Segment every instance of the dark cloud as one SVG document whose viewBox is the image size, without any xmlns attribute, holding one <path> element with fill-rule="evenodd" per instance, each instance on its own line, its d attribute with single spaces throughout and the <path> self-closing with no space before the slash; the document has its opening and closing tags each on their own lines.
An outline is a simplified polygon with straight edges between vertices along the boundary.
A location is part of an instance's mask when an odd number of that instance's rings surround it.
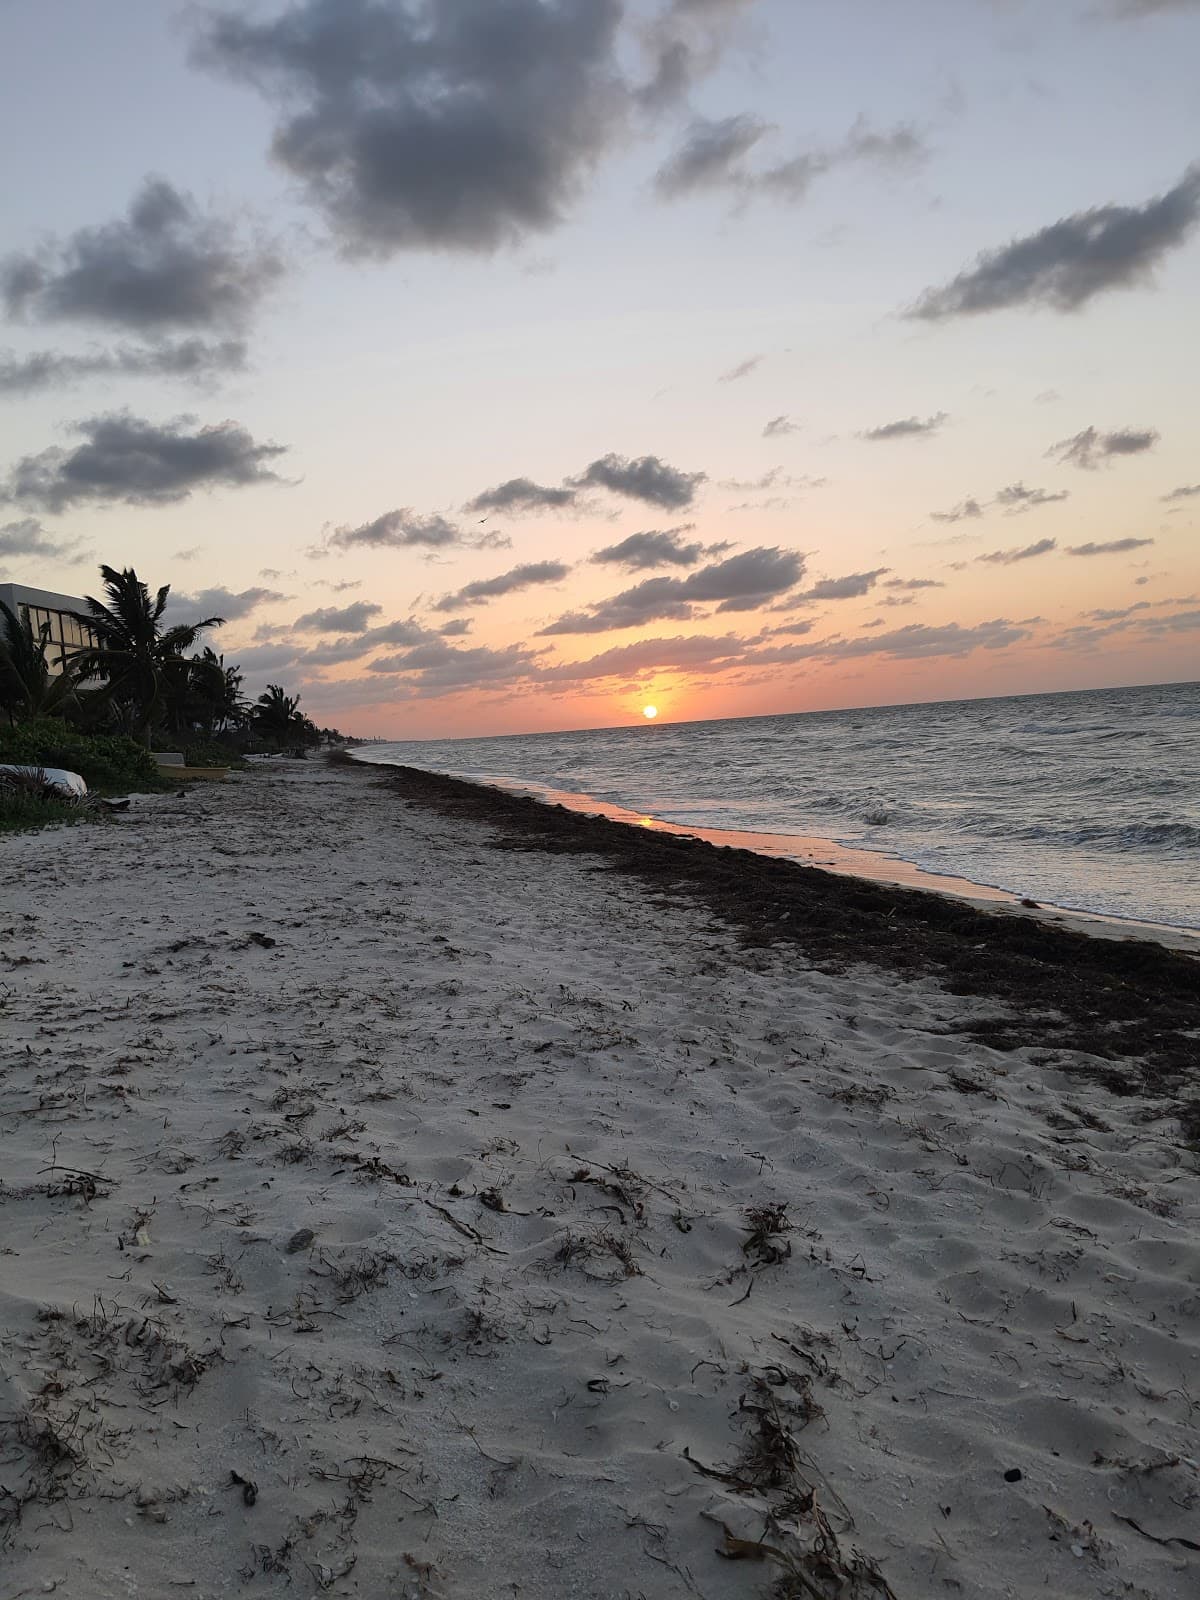
<svg viewBox="0 0 1200 1600">
<path fill-rule="evenodd" d="M 633 460 L 611 453 L 594 461 L 574 482 L 578 487 L 599 488 L 668 510 L 681 510 L 691 505 L 698 489 L 707 480 L 704 472 L 686 473 L 669 465 L 656 456 L 646 456 Z"/>
<path fill-rule="evenodd" d="M 739 188 L 752 186 L 753 182 L 740 165 L 769 130 L 769 125 L 748 114 L 739 114 L 720 119 L 697 119 L 692 123 L 682 144 L 656 174 L 655 187 L 664 199 L 677 199 L 699 190 L 728 186 Z"/>
<path fill-rule="evenodd" d="M 172 620 L 184 612 L 189 617 L 221 616 L 228 623 L 244 618 L 260 605 L 286 600 L 287 595 L 264 587 L 254 587 L 238 592 L 219 587 L 199 591 L 193 594 L 172 592 L 167 603 Z"/>
<path fill-rule="evenodd" d="M 805 572 L 805 557 L 800 553 L 775 547 L 758 547 L 704 568 L 682 581 L 682 587 L 688 599 L 699 601 L 719 601 L 717 612 L 752 610 L 788 591 L 800 581 Z"/>
<path fill-rule="evenodd" d="M 952 524 L 965 520 L 970 520 L 982 518 L 983 510 L 978 501 L 972 498 L 968 498 L 947 512 L 931 512 L 932 520 L 942 523 Z"/>
<path fill-rule="evenodd" d="M 1115 457 L 1143 453 L 1153 448 L 1160 436 L 1156 430 L 1125 428 L 1101 434 L 1093 425 L 1074 436 L 1057 443 L 1046 452 L 1048 457 L 1085 470 L 1092 470 Z"/>
<path fill-rule="evenodd" d="M 1011 565 L 1049 553 L 1057 548 L 1057 540 L 1046 538 L 1024 547 L 1005 550 L 999 550 L 977 556 L 976 561 L 997 565 Z"/>
<path fill-rule="evenodd" d="M 763 430 L 763 437 L 769 438 L 785 436 L 789 434 L 801 431 L 801 425 L 796 423 L 787 415 L 782 415 L 768 421 Z"/>
<path fill-rule="evenodd" d="M 1068 547 L 1067 553 L 1073 556 L 1088 556 L 1123 553 L 1153 545 L 1155 541 L 1151 538 L 1142 538 L 1128 537 L 1113 541 L 1103 542 L 1091 542 L 1075 547 Z"/>
<path fill-rule="evenodd" d="M 28 394 L 97 377 L 168 377 L 203 382 L 217 375 L 245 370 L 247 349 L 243 341 L 232 339 L 213 343 L 197 338 L 140 347 L 126 346 L 80 354 L 41 350 L 21 357 L 11 351 L 0 352 L 0 394 Z"/>
<path fill-rule="evenodd" d="M 556 486 L 546 486 L 526 477 L 513 478 L 476 496 L 465 508 L 468 513 L 500 511 L 514 513 L 568 509 L 578 504 L 581 490 L 600 489 L 669 510 L 679 510 L 691 505 L 699 486 L 707 480 L 704 472 L 685 473 L 654 456 L 631 459 L 610 453 L 592 462 L 582 473 Z"/>
<path fill-rule="evenodd" d="M 1200 495 L 1200 484 L 1181 485 L 1161 497 L 1164 503 L 1176 502 L 1195 497 Z"/>
<path fill-rule="evenodd" d="M 752 374 L 762 363 L 765 357 L 761 355 L 756 355 L 737 364 L 720 375 L 718 381 L 724 384 L 735 382 Z"/>
<path fill-rule="evenodd" d="M 1102 292 L 1148 282 L 1164 256 L 1184 243 L 1200 219 L 1200 166 L 1192 166 L 1174 188 L 1139 207 L 1109 205 L 1074 214 L 1032 234 L 980 255 L 973 266 L 944 287 L 927 291 L 907 315 L 923 320 L 938 320 L 1023 305 L 1042 305 L 1061 312 L 1076 311 Z"/>
<path fill-rule="evenodd" d="M 942 581 L 922 578 L 914 579 L 904 579 L 894 578 L 886 581 L 883 585 L 884 589 L 911 591 L 946 587 Z"/>
<path fill-rule="evenodd" d="M 366 548 L 381 549 L 397 549 L 414 547 L 441 548 L 457 544 L 461 536 L 459 528 L 440 516 L 420 516 L 410 508 L 399 508 L 388 512 L 368 523 L 355 527 L 344 526 L 337 529 L 328 541 L 331 548 L 344 549 Z"/>
<path fill-rule="evenodd" d="M 716 602 L 718 612 L 751 611 L 791 590 L 804 574 L 804 558 L 800 554 L 775 547 L 750 550 L 703 568 L 684 579 L 669 577 L 651 578 L 591 607 L 588 611 L 566 614 L 540 631 L 540 636 L 584 634 L 612 631 L 663 620 L 685 621 L 694 617 L 696 604 Z"/>
<path fill-rule="evenodd" d="M 472 582 L 453 594 L 448 594 L 438 601 L 433 609 L 437 611 L 448 611 L 486 604 L 488 600 L 541 585 L 559 582 L 569 575 L 571 567 L 555 560 L 520 565 L 494 578 Z"/>
<path fill-rule="evenodd" d="M 799 602 L 809 603 L 826 600 L 842 600 L 864 596 L 874 588 L 880 577 L 890 569 L 883 568 L 820 581 L 796 597 Z"/>
<path fill-rule="evenodd" d="M 469 634 L 473 625 L 473 619 L 467 618 L 458 618 L 447 621 L 437 629 L 438 634 L 444 637 L 460 637 Z"/>
<path fill-rule="evenodd" d="M 948 419 L 948 415 L 943 411 L 923 419 L 914 416 L 890 422 L 860 433 L 859 438 L 874 442 L 916 437 L 921 438 L 931 436 L 939 431 Z"/>
<path fill-rule="evenodd" d="M 41 322 L 76 321 L 118 327 L 151 336 L 186 329 L 241 329 L 282 270 L 278 257 L 260 244 L 245 244 L 233 223 L 202 212 L 191 198 L 160 177 L 146 180 L 124 219 L 81 229 L 62 240 L 50 241 L 37 253 L 10 255 L 0 266 L 0 290 L 8 316 Z"/>
<path fill-rule="evenodd" d="M 298 630 L 331 633 L 343 633 L 362 634 L 368 628 L 371 618 L 380 614 L 382 607 L 378 604 L 360 601 L 341 607 L 320 608 L 297 618 L 292 626 Z"/>
<path fill-rule="evenodd" d="M 1039 488 L 1030 489 L 1021 482 L 1003 487 L 997 491 L 995 498 L 996 503 L 1005 509 L 1008 514 L 1017 514 L 1048 504 L 1063 501 L 1069 497 L 1069 491 L 1050 492 Z"/>
<path fill-rule="evenodd" d="M 536 666 L 538 654 L 525 645 L 513 645 L 498 650 L 485 647 L 455 648 L 438 636 L 394 656 L 381 658 L 369 664 L 368 671 L 381 674 L 404 674 L 410 677 L 415 693 L 433 697 L 466 689 L 496 687 L 528 678 Z"/>
<path fill-rule="evenodd" d="M 621 0 L 458 0 L 436 5 L 382 4 L 377 0 L 300 0 L 275 17 L 259 21 L 232 10 L 207 15 L 196 53 L 199 62 L 256 87 L 281 108 L 271 150 L 350 253 L 385 256 L 410 247 L 487 251 L 556 226 L 621 125 L 628 96 L 615 59 Z"/>
<path fill-rule="evenodd" d="M 694 118 L 682 143 L 657 172 L 654 185 L 661 198 L 672 201 L 701 191 L 726 190 L 744 200 L 763 193 L 787 200 L 801 200 L 818 178 L 839 167 L 863 162 L 893 169 L 922 161 L 928 152 L 918 132 L 906 125 L 880 133 L 860 118 L 837 146 L 801 152 L 790 158 L 766 166 L 751 167 L 747 159 L 776 129 L 752 114 L 744 113 L 718 119 Z"/>
<path fill-rule="evenodd" d="M 464 509 L 468 512 L 493 511 L 520 512 L 568 508 L 577 500 L 577 492 L 571 487 L 550 487 L 538 484 L 524 476 L 510 480 L 475 497 Z"/>
<path fill-rule="evenodd" d="M 72 427 L 85 441 L 71 449 L 56 446 L 17 461 L 1 498 L 54 513 L 76 504 L 162 505 L 184 501 L 195 491 L 281 481 L 267 464 L 285 453 L 285 446 L 257 443 L 246 429 L 230 421 L 202 427 L 189 415 L 159 425 L 120 411 L 83 420 Z"/>
<path fill-rule="evenodd" d="M 772 635 L 791 636 L 804 636 L 810 634 L 818 624 L 813 620 L 802 620 L 776 626 L 770 630 Z"/>
<path fill-rule="evenodd" d="M 360 642 L 367 649 L 383 646 L 405 646 L 414 645 L 431 637 L 431 631 L 411 617 L 403 620 L 396 620 L 370 629 L 361 636 Z M 437 631 L 444 633 L 444 628 Z"/>
<path fill-rule="evenodd" d="M 633 534 L 616 544 L 598 550 L 590 557 L 593 563 L 620 565 L 631 571 L 651 569 L 666 566 L 692 567 L 708 552 L 701 542 L 683 543 L 683 536 L 693 530 L 693 523 L 681 527 L 665 530 L 650 530 Z"/>
<path fill-rule="evenodd" d="M 59 540 L 52 536 L 37 518 L 25 518 L 0 525 L 0 558 L 27 556 L 35 556 L 72 562 L 77 562 L 85 558 L 73 541 Z"/>
</svg>

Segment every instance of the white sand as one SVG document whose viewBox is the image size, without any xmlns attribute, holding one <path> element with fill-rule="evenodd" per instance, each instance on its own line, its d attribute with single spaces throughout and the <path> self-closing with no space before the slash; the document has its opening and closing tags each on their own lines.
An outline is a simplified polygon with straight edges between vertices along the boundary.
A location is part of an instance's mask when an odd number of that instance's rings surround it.
<svg viewBox="0 0 1200 1600">
<path fill-rule="evenodd" d="M 0 1524 L 0 1596 L 338 1595 L 608 1600 L 765 1597 L 786 1570 L 777 1561 L 722 1560 L 720 1523 L 796 1558 L 824 1536 L 844 1571 L 873 1562 L 900 1596 L 1195 1597 L 1200 1585 L 1199 1545 L 1196 1407 L 1200 1391 L 1196 1159 L 1178 1154 L 1171 1124 L 1022 1052 L 1001 1055 L 949 1032 L 973 1004 L 871 969 L 833 978 L 807 969 L 792 950 L 747 952 L 700 908 L 663 901 L 583 857 L 493 851 L 483 827 L 405 807 L 372 776 L 314 765 L 265 767 L 230 783 L 140 802 L 116 825 L 5 839 L 0 974 L 5 1040 L 0 1098 Z M 809 1560 L 791 1595 L 878 1595 L 866 1576 L 838 1591 Z M 787 1220 L 748 1254 L 746 1209 L 782 1206 Z M 764 1429 L 778 1446 L 768 1464 L 745 1453 Z M 257 1485 L 252 1506 L 230 1472 Z"/>
</svg>

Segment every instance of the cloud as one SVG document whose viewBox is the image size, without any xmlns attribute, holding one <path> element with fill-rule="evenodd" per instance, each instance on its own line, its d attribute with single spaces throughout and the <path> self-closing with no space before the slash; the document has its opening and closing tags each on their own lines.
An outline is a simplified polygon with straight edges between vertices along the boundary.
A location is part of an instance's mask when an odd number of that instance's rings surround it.
<svg viewBox="0 0 1200 1600">
<path fill-rule="evenodd" d="M 1191 167 L 1175 187 L 1140 207 L 1109 205 L 1077 213 L 1000 248 L 981 254 L 973 265 L 942 288 L 928 290 L 906 315 L 916 319 L 939 320 L 1024 305 L 1041 305 L 1060 312 L 1076 311 L 1103 292 L 1149 282 L 1163 257 L 1184 243 L 1200 219 L 1200 165 Z"/>
<path fill-rule="evenodd" d="M 825 600 L 841 600 L 864 596 L 874 588 L 881 576 L 890 569 L 882 568 L 852 574 L 839 578 L 821 580 L 795 598 L 799 602 L 810 603 Z"/>
<path fill-rule="evenodd" d="M 469 634 L 473 625 L 473 618 L 457 618 L 448 621 L 440 626 L 437 630 L 438 634 L 444 637 L 460 637 Z"/>
<path fill-rule="evenodd" d="M 574 483 L 579 487 L 600 488 L 668 510 L 682 510 L 692 504 L 699 486 L 707 480 L 704 472 L 686 473 L 669 465 L 656 456 L 646 456 L 633 460 L 611 453 L 594 461 Z"/>
<path fill-rule="evenodd" d="M 65 541 L 54 538 L 37 518 L 25 518 L 0 525 L 0 558 L 27 556 L 36 556 L 71 562 L 77 562 L 85 558 L 73 541 Z"/>
<path fill-rule="evenodd" d="M 924 578 L 912 579 L 904 579 L 894 578 L 886 581 L 882 587 L 891 590 L 915 591 L 931 588 L 942 588 L 946 585 L 941 581 Z"/>
<path fill-rule="evenodd" d="M 1128 537 L 1113 541 L 1103 542 L 1091 542 L 1075 547 L 1068 547 L 1067 553 L 1078 557 L 1123 553 L 1153 545 L 1155 541 L 1151 538 L 1142 538 Z"/>
<path fill-rule="evenodd" d="M 1049 492 L 1039 488 L 1031 489 L 1025 486 L 1023 481 L 1000 488 L 997 492 L 995 498 L 996 503 L 1005 508 L 1008 514 L 1018 514 L 1043 505 L 1063 501 L 1069 497 L 1069 491 Z"/>
<path fill-rule="evenodd" d="M 540 630 L 539 636 L 597 633 L 638 626 L 661 620 L 685 621 L 694 617 L 696 604 L 716 602 L 718 612 L 749 611 L 791 590 L 804 574 L 804 556 L 774 547 L 753 549 L 698 570 L 685 579 L 669 577 L 650 578 L 584 611 L 567 614 Z"/>
<path fill-rule="evenodd" d="M 632 534 L 618 543 L 598 550 L 590 558 L 593 563 L 622 565 L 628 570 L 645 570 L 665 566 L 691 567 L 695 565 L 707 551 L 701 542 L 683 543 L 683 535 L 691 531 L 694 525 L 688 524 L 681 527 L 665 530 L 651 530 Z"/>
<path fill-rule="evenodd" d="M 1200 483 L 1191 485 L 1181 485 L 1161 497 L 1164 503 L 1176 502 L 1195 497 L 1200 495 Z"/>
<path fill-rule="evenodd" d="M 1126 19 L 1177 12 L 1189 12 L 1200 9 L 1200 0 L 1111 0 L 1109 14 L 1115 18 Z"/>
<path fill-rule="evenodd" d="M 1102 463 L 1116 457 L 1141 453 L 1151 450 L 1161 437 L 1156 430 L 1125 428 L 1101 434 L 1093 425 L 1074 436 L 1057 443 L 1046 452 L 1047 456 L 1065 464 L 1069 463 L 1083 470 L 1094 470 Z"/>
<path fill-rule="evenodd" d="M 644 111 L 658 112 L 673 108 L 685 99 L 691 89 L 718 65 L 732 25 L 737 16 L 754 4 L 756 0 L 670 0 L 649 30 L 648 39 L 653 65 L 651 78 L 635 90 L 635 100 Z"/>
<path fill-rule="evenodd" d="M 538 484 L 524 476 L 507 481 L 476 496 L 465 508 L 466 512 L 495 511 L 520 512 L 571 507 L 577 500 L 577 492 L 571 487 L 550 487 Z"/>
<path fill-rule="evenodd" d="M 349 254 L 385 256 L 410 248 L 489 251 L 558 226 L 592 168 L 622 127 L 629 94 L 618 69 L 615 46 L 623 9 L 618 0 L 468 0 L 416 7 L 366 0 L 300 0 L 273 18 L 257 21 L 231 9 L 206 16 L 194 55 L 200 63 L 256 87 L 281 110 L 271 150 Z"/>
<path fill-rule="evenodd" d="M 297 630 L 335 633 L 339 632 L 361 634 L 366 630 L 372 617 L 379 615 L 383 608 L 378 604 L 360 601 L 341 607 L 320 608 L 297 618 L 293 625 Z"/>
<path fill-rule="evenodd" d="M 192 199 L 161 178 L 148 178 L 135 197 L 126 216 L 114 222 L 82 228 L 62 240 L 50 240 L 38 252 L 10 255 L 0 266 L 0 291 L 8 316 L 40 322 L 78 321 L 116 327 L 152 336 L 180 330 L 240 330 L 283 270 L 278 257 L 261 244 L 243 244 L 233 223 L 202 212 Z"/>
<path fill-rule="evenodd" d="M 167 603 L 173 616 L 185 611 L 190 616 L 219 616 L 229 623 L 244 618 L 260 605 L 285 600 L 288 596 L 264 587 L 254 587 L 238 592 L 219 587 L 200 591 L 194 594 L 172 592 Z"/>
<path fill-rule="evenodd" d="M 765 358 L 763 355 L 756 355 L 739 363 L 719 376 L 718 383 L 727 384 L 740 380 L 752 374 L 762 363 Z"/>
<path fill-rule="evenodd" d="M 522 564 L 494 578 L 472 582 L 453 594 L 448 594 L 438 601 L 433 609 L 437 611 L 451 611 L 467 606 L 483 605 L 489 600 L 536 586 L 559 582 L 569 575 L 571 567 L 560 562 L 546 561 L 538 563 Z"/>
<path fill-rule="evenodd" d="M 983 515 L 983 510 L 978 501 L 972 498 L 968 498 L 947 512 L 931 512 L 932 520 L 942 523 L 952 524 L 964 520 L 980 519 Z"/>
<path fill-rule="evenodd" d="M 976 561 L 997 565 L 1011 565 L 1049 553 L 1057 548 L 1057 541 L 1051 538 L 1046 538 L 1024 547 L 1005 550 L 999 550 L 977 556 Z"/>
<path fill-rule="evenodd" d="M 465 508 L 468 513 L 501 511 L 515 514 L 572 508 L 579 502 L 581 489 L 601 489 L 669 510 L 679 510 L 691 505 L 699 486 L 707 480 L 704 472 L 686 473 L 651 455 L 632 460 L 612 452 L 592 462 L 584 471 L 555 487 L 544 485 L 524 476 L 513 478 L 476 496 Z"/>
<path fill-rule="evenodd" d="M 914 416 L 890 422 L 860 433 L 859 437 L 867 441 L 876 442 L 915 437 L 928 437 L 938 433 L 949 417 L 943 411 L 923 419 Z"/>
<path fill-rule="evenodd" d="M 677 199 L 699 190 L 723 186 L 752 187 L 754 182 L 741 168 L 742 162 L 769 130 L 769 125 L 748 114 L 739 114 L 720 119 L 699 118 L 693 121 L 682 144 L 656 174 L 654 187 L 663 199 Z"/>
<path fill-rule="evenodd" d="M 413 689 L 419 694 L 434 697 L 464 689 L 496 687 L 529 677 L 537 662 L 537 653 L 525 645 L 512 645 L 498 650 L 485 647 L 455 648 L 438 636 L 394 656 L 381 658 L 371 663 L 367 670 L 381 674 L 405 674 L 411 676 Z"/>
<path fill-rule="evenodd" d="M 655 174 L 655 188 L 662 200 L 677 200 L 698 192 L 725 189 L 744 200 L 762 194 L 793 201 L 804 198 L 815 180 L 836 168 L 863 162 L 892 169 L 921 162 L 929 152 L 919 134 L 906 124 L 885 132 L 875 131 L 860 117 L 839 145 L 800 152 L 784 160 L 753 169 L 747 162 L 752 153 L 777 130 L 772 125 L 751 114 L 743 113 L 717 119 L 698 117 L 691 122 L 680 145 Z"/>
<path fill-rule="evenodd" d="M 142 347 L 124 346 L 79 355 L 46 350 L 20 356 L 11 351 L 0 352 L 0 394 L 29 394 L 96 377 L 168 377 L 203 382 L 216 375 L 245 370 L 247 346 L 236 338 L 213 343 L 197 338 Z"/>
<path fill-rule="evenodd" d="M 767 438 L 780 437 L 803 430 L 801 425 L 792 421 L 788 415 L 782 415 L 769 420 L 763 430 L 763 437 Z"/>
<path fill-rule="evenodd" d="M 745 641 L 735 634 L 721 636 L 694 635 L 644 639 L 613 648 L 579 662 L 558 664 L 542 669 L 538 675 L 542 682 L 578 682 L 617 676 L 628 677 L 657 669 L 673 668 L 696 671 L 741 661 L 746 651 Z"/>
<path fill-rule="evenodd" d="M 72 449 L 54 447 L 20 459 L 12 471 L 2 498 L 31 507 L 56 512 L 77 504 L 165 505 L 184 501 L 197 490 L 281 481 L 267 464 L 285 453 L 285 446 L 257 443 L 246 429 L 231 421 L 201 427 L 191 415 L 158 425 L 124 411 L 101 415 L 75 423 L 71 429 L 85 440 Z"/>
<path fill-rule="evenodd" d="M 328 540 L 329 547 L 340 549 L 370 548 L 375 549 L 398 549 L 416 547 L 441 548 L 459 543 L 460 529 L 441 516 L 420 516 L 410 508 L 398 508 L 385 513 L 372 521 L 356 527 L 340 526 Z"/>
<path fill-rule="evenodd" d="M 966 627 L 954 622 L 936 626 L 913 624 L 872 635 L 869 639 L 831 639 L 804 645 L 783 646 L 772 652 L 760 652 L 756 659 L 781 662 L 817 658 L 836 660 L 856 659 L 876 655 L 884 655 L 894 659 L 926 659 L 936 657 L 962 657 L 978 649 L 1000 649 L 1029 637 L 1028 628 L 1001 618 Z"/>
</svg>

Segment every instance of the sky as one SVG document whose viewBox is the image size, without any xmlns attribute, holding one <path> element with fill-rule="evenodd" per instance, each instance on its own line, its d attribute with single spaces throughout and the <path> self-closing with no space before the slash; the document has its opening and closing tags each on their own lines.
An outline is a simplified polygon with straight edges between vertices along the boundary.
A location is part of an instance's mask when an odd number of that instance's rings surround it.
<svg viewBox="0 0 1200 1600">
<path fill-rule="evenodd" d="M 77 595 L 98 593 L 100 561 L 172 586 L 172 619 L 226 618 L 212 641 L 255 693 L 280 682 L 316 721 L 357 735 L 414 738 L 632 724 L 650 703 L 672 721 L 1179 680 L 1200 677 L 1200 296 L 1200 0 L 294 0 L 225 6 L 150 0 L 0 0 L 0 143 L 10 152 L 0 238 L 0 578 Z"/>
</svg>

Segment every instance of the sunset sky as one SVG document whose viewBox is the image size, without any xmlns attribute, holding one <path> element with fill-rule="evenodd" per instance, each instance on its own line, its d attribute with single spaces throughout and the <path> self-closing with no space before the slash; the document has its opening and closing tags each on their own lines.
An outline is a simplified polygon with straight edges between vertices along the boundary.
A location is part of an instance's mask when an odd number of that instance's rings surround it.
<svg viewBox="0 0 1200 1600">
<path fill-rule="evenodd" d="M 0 236 L 0 579 L 95 595 L 99 560 L 173 586 L 177 618 L 224 614 L 214 645 L 243 667 L 250 692 L 281 682 L 321 724 L 393 738 L 609 725 L 639 720 L 644 703 L 685 719 L 1196 678 L 1200 673 L 1200 97 L 1200 0 L 281 0 L 223 7 L 150 0 L 0 0 L 0 139 L 9 153 Z"/>
</svg>

